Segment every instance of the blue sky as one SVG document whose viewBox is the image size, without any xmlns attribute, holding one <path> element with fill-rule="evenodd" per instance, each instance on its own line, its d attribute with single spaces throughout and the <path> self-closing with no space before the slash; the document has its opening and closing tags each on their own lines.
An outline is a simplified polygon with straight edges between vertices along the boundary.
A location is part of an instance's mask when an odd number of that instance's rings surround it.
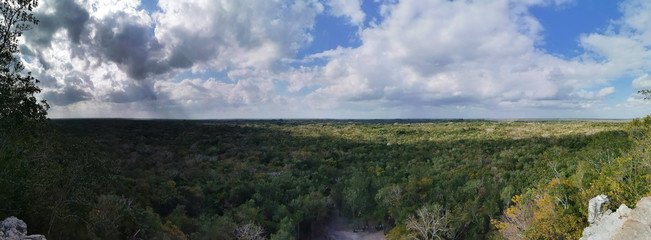
<svg viewBox="0 0 651 240">
<path fill-rule="evenodd" d="M 603 32 L 607 30 L 613 20 L 621 18 L 621 13 L 618 8 L 620 2 L 616 1 L 605 1 L 584 0 L 580 1 L 575 1 L 566 5 L 553 7 L 545 6 L 537 6 L 530 9 L 532 15 L 538 19 L 545 29 L 542 34 L 545 41 L 537 46 L 550 53 L 557 54 L 567 57 L 573 57 L 582 54 L 583 50 L 579 45 L 579 39 L 581 35 L 593 32 Z"/>
<path fill-rule="evenodd" d="M 411 1 L 383 0 L 296 0 L 292 1 L 240 0 L 225 1 L 195 0 L 43 0 L 36 11 L 41 23 L 24 36 L 22 49 L 27 68 L 41 80 L 43 91 L 40 97 L 50 101 L 52 118 L 103 117 L 142 118 L 439 118 L 631 118 L 647 115 L 651 107 L 635 91 L 651 87 L 651 18 L 651 4 L 641 0 L 607 1 L 581 0 L 493 0 L 459 1 L 437 0 Z"/>
</svg>

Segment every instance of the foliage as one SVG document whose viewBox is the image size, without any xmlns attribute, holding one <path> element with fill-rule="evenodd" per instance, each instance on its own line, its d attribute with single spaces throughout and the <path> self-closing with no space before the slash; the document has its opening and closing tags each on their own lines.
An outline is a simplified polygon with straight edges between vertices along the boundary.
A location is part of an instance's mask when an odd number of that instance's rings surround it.
<svg viewBox="0 0 651 240">
<path fill-rule="evenodd" d="M 644 90 L 640 90 L 636 93 L 643 95 L 645 100 L 651 100 L 651 90 L 649 89 L 642 89 Z"/>
<path fill-rule="evenodd" d="M 499 230 L 502 236 L 507 239 L 577 239 L 581 237 L 583 228 L 587 227 L 587 204 L 592 197 L 601 194 L 607 194 L 611 203 L 609 207 L 613 208 L 623 204 L 633 206 L 640 198 L 651 195 L 651 165 L 649 153 L 651 149 L 651 117 L 648 116 L 642 119 L 633 119 L 626 127 L 632 147 L 627 149 L 623 154 L 616 154 L 609 149 L 594 157 L 579 162 L 573 174 L 554 174 L 558 177 L 545 184 L 540 184 L 530 192 L 513 198 L 513 204 L 505 210 L 501 220 L 491 221 Z M 556 173 L 555 165 L 550 163 L 549 168 Z"/>
<path fill-rule="evenodd" d="M 641 120 L 637 119 L 633 120 L 628 126 L 629 131 L 632 132 L 631 136 L 635 142 L 634 147 L 621 156 L 609 160 L 594 170 L 595 179 L 592 182 L 587 192 L 592 193 L 603 193 L 607 195 L 611 202 L 611 206 L 618 206 L 622 204 L 633 207 L 640 198 L 651 195 L 651 130 L 651 117 L 647 116 Z"/>
<path fill-rule="evenodd" d="M 564 179 L 563 180 L 555 178 L 523 196 L 513 196 L 513 205 L 505 210 L 501 221 L 493 220 L 492 223 L 497 227 L 504 238 L 509 239 L 577 239 L 581 237 L 582 230 L 585 226 L 585 220 L 583 214 L 574 207 L 579 207 L 583 206 L 576 187 L 574 187 L 571 181 Z"/>
<path fill-rule="evenodd" d="M 138 121 L 116 120 L 58 120 L 54 123 L 63 131 L 92 145 L 87 148 L 100 155 L 113 169 L 110 185 L 96 194 L 119 196 L 120 201 L 132 202 L 130 211 L 119 211 L 117 238 L 127 238 L 138 232 L 142 238 L 181 238 L 181 233 L 188 239 L 235 239 L 242 229 L 262 229 L 261 237 L 275 239 L 302 239 L 324 234 L 331 218 L 338 215 L 349 219 L 353 226 L 365 225 L 367 221 L 383 223 L 392 240 L 415 237 L 413 230 L 421 216 L 448 215 L 438 235 L 450 239 L 482 239 L 493 234 L 491 219 L 498 219 L 514 195 L 524 194 L 536 186 L 547 190 L 529 194 L 543 200 L 532 205 L 539 213 L 541 222 L 563 221 L 549 216 L 568 213 L 581 217 L 576 190 L 594 176 L 576 166 L 590 167 L 590 160 L 630 148 L 630 142 L 624 124 L 601 122 L 445 122 L 389 124 L 385 122 L 297 121 Z M 527 233 L 543 236 L 565 231 L 563 224 L 558 224 L 553 230 Z M 142 224 L 132 224 L 139 213 L 154 213 L 150 219 Z M 100 236 L 104 231 L 90 226 L 88 235 Z M 541 211 L 543 204 L 554 206 L 552 212 Z M 101 208 L 91 204 L 84 213 Z M 583 223 L 577 218 L 572 229 Z M 583 178 L 574 176 L 583 170 Z M 437 206 L 438 211 L 430 211 L 432 206 Z"/>
<path fill-rule="evenodd" d="M 525 236 L 525 232 L 531 228 L 533 224 L 534 205 L 532 201 L 525 201 L 522 195 L 517 195 L 512 198 L 513 205 L 506 209 L 503 216 L 501 216 L 501 221 L 492 218 L 491 223 L 495 225 L 504 238 L 509 239 L 523 239 Z"/>
<path fill-rule="evenodd" d="M 253 223 L 246 223 L 239 226 L 235 229 L 235 238 L 239 240 L 259 240 L 264 239 L 262 236 L 264 232 L 264 231 L 260 225 Z"/>
<path fill-rule="evenodd" d="M 83 163 L 63 170 L 61 166 L 71 163 L 62 158 L 63 154 L 46 155 L 52 153 L 60 146 L 45 138 L 54 135 L 53 131 L 48 130 L 45 123 L 48 106 L 44 100 L 38 102 L 34 95 L 41 90 L 35 85 L 39 82 L 28 73 L 24 73 L 24 67 L 19 56 L 19 39 L 24 31 L 29 30 L 38 21 L 31 12 L 37 6 L 38 0 L 3 0 L 0 5 L 0 75 L 0 219 L 13 214 L 31 222 L 39 222 L 40 229 L 52 233 L 54 225 L 71 227 L 71 233 L 75 234 L 77 229 L 83 229 L 77 217 L 84 215 L 81 210 L 70 215 L 69 208 L 80 208 L 79 204 L 89 199 L 82 195 L 96 183 L 94 179 L 82 184 L 78 183 L 82 174 L 76 172 L 84 168 Z M 60 175 L 47 179 L 54 173 L 63 171 L 68 179 L 63 179 Z M 36 211 L 43 211 L 40 219 L 33 218 Z M 52 187 L 63 183 L 68 189 Z M 50 200 L 52 204 L 45 204 L 44 198 Z M 67 221 L 59 221 L 62 216 L 66 216 Z"/>
<path fill-rule="evenodd" d="M 628 125 L 609 122 L 445 122 L 401 123 L 364 121 L 167 121 L 94 120 L 53 120 L 47 131 L 42 132 L 34 148 L 44 151 L 31 153 L 20 169 L 39 169 L 39 175 L 11 171 L 8 180 L 25 179 L 24 185 L 7 184 L 5 190 L 19 186 L 18 192 L 25 192 L 22 198 L 4 198 L 7 204 L 0 205 L 0 216 L 16 215 L 27 220 L 33 232 L 46 233 L 49 239 L 116 239 L 130 238 L 155 239 L 234 239 L 245 230 L 263 230 L 257 237 L 273 239 L 302 239 L 325 235 L 333 217 L 348 219 L 351 227 L 382 223 L 391 239 L 406 239 L 415 237 L 417 222 L 425 223 L 426 216 L 446 216 L 435 235 L 449 239 L 485 239 L 498 233 L 493 224 L 511 203 L 512 196 L 523 196 L 513 204 L 529 211 L 525 214 L 509 214 L 515 219 L 532 217 L 531 223 L 519 231 L 528 236 L 572 237 L 584 223 L 586 191 L 595 191 L 588 185 L 600 178 L 592 169 L 608 172 L 607 163 L 633 147 Z"/>
<path fill-rule="evenodd" d="M 412 237 L 416 239 L 423 239 L 427 240 L 440 239 L 445 239 L 444 237 L 449 230 L 448 226 L 449 222 L 447 212 L 444 211 L 440 205 L 436 204 L 431 204 L 433 205 L 420 207 L 413 216 L 412 214 L 407 220 L 406 223 L 407 228 L 413 232 Z"/>
<path fill-rule="evenodd" d="M 577 239 L 585 225 L 587 201 L 596 194 L 607 193 L 614 207 L 623 203 L 630 206 L 641 197 L 651 194 L 651 165 L 648 154 L 651 150 L 651 117 L 636 119 L 627 124 L 589 121 L 550 122 L 426 121 L 405 120 L 367 121 L 166 121 L 88 120 L 63 120 L 46 124 L 47 103 L 36 99 L 38 81 L 26 72 L 19 56 L 18 40 L 22 33 L 38 23 L 31 12 L 37 5 L 37 0 L 4 0 L 0 8 L 3 17 L 0 26 L 0 193 L 0 219 L 14 214 L 29 223 L 31 232 L 45 233 L 50 239 L 305 239 L 324 232 L 332 217 L 340 214 L 358 225 L 373 221 L 383 223 L 392 239 L 484 239 L 499 233 L 507 239 Z"/>
<path fill-rule="evenodd" d="M 20 59 L 16 56 L 19 52 L 18 39 L 22 34 L 22 32 L 31 28 L 33 24 L 38 24 L 38 21 L 31 12 L 38 4 L 38 0 L 4 0 L 0 5 L 0 12 L 3 16 L 0 19 L 0 130 L 8 130 L 26 122 L 39 121 L 45 120 L 48 106 L 44 100 L 38 101 L 33 94 L 40 92 L 40 88 L 36 86 L 38 80 L 34 79 L 29 72 L 26 76 L 22 76 L 24 67 Z"/>
</svg>

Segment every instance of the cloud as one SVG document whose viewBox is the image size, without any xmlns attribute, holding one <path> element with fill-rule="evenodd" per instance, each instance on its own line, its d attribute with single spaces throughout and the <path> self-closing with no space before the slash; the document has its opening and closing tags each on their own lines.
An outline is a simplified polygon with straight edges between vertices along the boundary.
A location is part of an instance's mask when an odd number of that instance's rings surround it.
<svg viewBox="0 0 651 240">
<path fill-rule="evenodd" d="M 264 103 L 273 102 L 279 100 L 273 95 L 274 83 L 263 81 L 242 80 L 235 83 L 227 83 L 221 82 L 213 78 L 207 80 L 197 79 L 186 79 L 180 82 L 160 81 L 156 83 L 155 88 L 157 92 L 169 95 L 169 99 L 184 103 L 202 103 L 197 105 L 200 107 L 206 104 L 219 104 L 231 106 L 253 105 Z"/>
<path fill-rule="evenodd" d="M 270 76 L 281 67 L 281 59 L 293 57 L 300 48 L 308 44 L 313 39 L 309 32 L 313 27 L 315 16 L 323 12 L 322 4 L 314 0 L 279 1 L 159 1 L 160 12 L 150 13 L 140 8 L 140 1 L 94 0 L 82 1 L 63 0 L 59 1 L 43 1 L 36 13 L 41 22 L 37 27 L 25 34 L 25 43 L 20 49 L 24 53 L 27 70 L 43 81 L 44 98 L 49 99 L 56 105 L 52 111 L 79 101 L 120 104 L 157 101 L 165 102 L 170 95 L 164 91 L 155 91 L 156 82 L 172 80 L 180 71 L 228 70 L 228 76 L 238 83 L 224 104 L 247 104 L 265 100 L 267 98 L 257 96 L 262 84 L 271 83 Z M 85 86 L 70 84 L 70 75 L 81 76 L 91 84 Z"/>
<path fill-rule="evenodd" d="M 38 27 L 34 30 L 25 32 L 25 34 L 31 43 L 37 44 L 40 47 L 49 47 L 54 33 L 58 30 L 64 28 L 67 32 L 67 34 L 72 43 L 79 44 L 83 32 L 89 19 L 89 12 L 73 0 L 61 0 L 59 1 L 46 1 L 36 10 L 35 17 L 40 20 Z"/>
<path fill-rule="evenodd" d="M 27 49 L 36 56 L 40 63 L 46 70 L 51 67 L 52 63 L 61 59 L 53 59 L 54 52 L 59 52 L 63 50 L 52 45 L 53 40 L 69 49 L 70 58 L 96 62 L 94 68 L 108 61 L 115 63 L 133 79 L 143 79 L 152 73 L 156 74 L 165 72 L 167 67 L 158 61 L 157 50 L 161 48 L 149 33 L 151 28 L 151 20 L 146 12 L 136 10 L 140 1 L 86 1 L 79 3 L 72 0 L 63 0 L 61 1 L 44 1 L 43 6 L 38 8 L 36 16 L 40 21 L 38 27 L 26 33 Z M 50 51 L 49 57 L 43 53 Z M 62 32 L 66 34 L 57 37 Z"/>
<path fill-rule="evenodd" d="M 343 17 L 347 18 L 350 24 L 355 25 L 359 25 L 363 24 L 366 16 L 364 12 L 363 12 L 361 8 L 362 2 L 361 0 L 329 0 L 325 2 L 330 8 L 331 14 L 337 17 Z"/>
<path fill-rule="evenodd" d="M 651 89 L 651 76 L 647 75 L 649 74 L 645 74 L 637 78 L 635 78 L 632 82 L 632 86 L 634 90 L 640 90 L 647 89 Z"/>
<path fill-rule="evenodd" d="M 594 64 L 577 61 L 569 61 L 546 54 L 536 48 L 535 43 L 540 39 L 542 28 L 539 22 L 528 13 L 526 2 L 495 1 L 405 1 L 385 6 L 385 19 L 380 25 L 364 29 L 361 34 L 362 45 L 357 48 L 339 49 L 314 55 L 328 60 L 327 64 L 313 73 L 319 81 L 315 83 L 323 86 L 308 96 L 315 102 L 329 102 L 333 105 L 343 105 L 347 102 L 376 101 L 379 105 L 412 107 L 473 104 L 488 108 L 499 107 L 503 105 L 521 104 L 525 106 L 543 106 L 547 104 L 530 104 L 537 101 L 581 101 L 571 94 L 577 86 L 589 86 L 603 80 L 599 78 L 589 78 L 597 68 Z M 543 1 L 533 1 L 529 4 L 549 4 Z"/>
<path fill-rule="evenodd" d="M 323 7 L 319 2 L 312 0 L 280 1 L 217 1 L 201 0 L 195 1 L 159 0 L 160 11 L 152 15 L 156 23 L 155 34 L 156 38 L 165 48 L 165 54 L 164 58 L 169 59 L 170 67 L 185 68 L 193 66 L 197 69 L 208 67 L 220 70 L 231 68 L 236 69 L 254 68 L 259 69 L 273 69 L 280 59 L 293 57 L 299 49 L 311 42 L 312 38 L 308 31 L 313 28 L 315 17 L 323 11 Z"/>
<path fill-rule="evenodd" d="M 61 92 L 51 91 L 45 93 L 44 98 L 48 100 L 49 103 L 56 105 L 63 106 L 71 104 L 82 101 L 91 99 L 92 95 L 86 91 L 82 89 L 76 87 L 70 86 L 66 86 L 68 87 L 63 88 Z"/>
<path fill-rule="evenodd" d="M 155 57 L 161 48 L 157 40 L 148 36 L 149 26 L 145 26 L 131 23 L 119 24 L 110 20 L 106 20 L 101 23 L 95 24 L 92 28 L 94 36 L 91 43 L 93 47 L 91 54 L 95 53 L 100 56 L 100 60 L 105 59 L 118 64 L 132 79 L 143 79 L 149 76 L 149 74 L 159 74 L 169 70 L 168 66 Z"/>
<path fill-rule="evenodd" d="M 651 64 L 648 64 L 651 59 L 651 17 L 651 3 L 647 1 L 633 0 L 621 2 L 622 17 L 620 19 L 613 21 L 608 31 L 601 33 L 592 33 L 584 35 L 580 39 L 581 46 L 586 50 L 587 54 L 601 60 L 605 71 L 615 75 L 624 73 L 638 75 L 645 72 L 651 71 Z"/>
<path fill-rule="evenodd" d="M 604 97 L 612 94 L 613 92 L 614 94 L 615 88 L 613 87 L 607 87 L 602 89 L 597 93 L 597 97 Z"/>
<path fill-rule="evenodd" d="M 302 47 L 311 41 L 311 36 L 308 32 L 313 26 L 315 16 L 323 11 L 323 7 L 319 2 L 311 0 L 298 0 L 293 2 L 249 1 L 159 1 L 161 12 L 151 13 L 139 9 L 139 1 L 86 1 L 82 4 L 69 0 L 44 2 L 37 15 L 43 20 L 40 26 L 26 36 L 27 46 L 26 50 L 38 59 L 44 68 L 50 68 L 51 59 L 41 54 L 41 49 L 50 47 L 53 38 L 60 29 L 64 29 L 68 36 L 67 40 L 74 58 L 96 62 L 101 65 L 109 61 L 118 65 L 130 78 L 139 80 L 171 72 L 176 69 L 202 69 L 209 68 L 224 69 L 228 68 L 239 69 L 253 68 L 266 70 L 273 69 L 280 59 L 291 57 Z"/>
<path fill-rule="evenodd" d="M 612 87 L 606 87 L 596 92 L 587 91 L 583 89 L 582 89 L 576 93 L 577 96 L 584 99 L 599 99 L 610 95 L 614 93 L 616 88 Z"/>
<path fill-rule="evenodd" d="M 129 82 L 126 86 L 118 90 L 110 92 L 106 95 L 105 101 L 109 102 L 120 103 L 147 101 L 157 100 L 157 94 L 154 92 L 152 87 L 142 82 Z"/>
<path fill-rule="evenodd" d="M 27 69 L 42 81 L 43 97 L 53 102 L 53 116 L 72 116 L 105 115 L 149 117 L 254 117 L 258 115 L 270 117 L 456 117 L 515 117 L 572 114 L 594 116 L 604 105 L 603 99 L 614 94 L 613 79 L 640 75 L 632 83 L 635 89 L 651 86 L 647 72 L 651 70 L 651 16 L 651 4 L 641 0 L 630 0 L 621 2 L 623 17 L 614 21 L 607 31 L 587 33 L 578 42 L 585 52 L 574 60 L 553 56 L 540 49 L 545 29 L 529 11 L 532 6 L 561 7 L 571 4 L 573 0 L 417 1 L 377 1 L 381 18 L 369 26 L 363 24 L 371 13 L 364 12 L 362 1 L 316 0 L 272 1 L 238 0 L 159 0 L 156 12 L 143 11 L 139 0 L 47 0 L 36 10 L 42 24 L 25 34 L 25 44 L 21 47 Z M 330 13 L 338 21 L 358 26 L 359 47 L 331 49 L 296 60 L 297 54 L 312 44 L 316 16 Z"/>
</svg>

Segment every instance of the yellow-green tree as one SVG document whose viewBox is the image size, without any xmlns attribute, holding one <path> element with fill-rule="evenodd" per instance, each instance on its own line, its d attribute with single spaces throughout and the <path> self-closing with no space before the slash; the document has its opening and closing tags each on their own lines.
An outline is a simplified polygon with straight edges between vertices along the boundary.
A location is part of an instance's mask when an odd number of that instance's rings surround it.
<svg viewBox="0 0 651 240">
<path fill-rule="evenodd" d="M 524 196 L 513 196 L 513 205 L 506 209 L 500 220 L 492 220 L 493 225 L 497 227 L 501 235 L 507 239 L 577 239 L 581 237 L 582 230 L 585 226 L 585 221 L 583 215 L 571 206 L 579 199 L 578 190 L 569 180 L 554 178 L 546 184 L 540 186 L 532 192 L 528 193 Z"/>
</svg>

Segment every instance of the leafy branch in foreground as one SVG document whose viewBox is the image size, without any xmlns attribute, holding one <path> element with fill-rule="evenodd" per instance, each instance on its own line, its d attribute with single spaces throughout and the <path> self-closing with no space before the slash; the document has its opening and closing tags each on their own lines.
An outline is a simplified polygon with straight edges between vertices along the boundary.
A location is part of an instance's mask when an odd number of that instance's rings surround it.
<svg viewBox="0 0 651 240">
<path fill-rule="evenodd" d="M 45 100 L 38 101 L 34 95 L 42 90 L 36 84 L 40 82 L 31 75 L 31 71 L 24 75 L 24 67 L 18 55 L 19 51 L 18 41 L 23 32 L 30 29 L 39 22 L 31 12 L 38 4 L 38 0 L 4 0 L 0 5 L 0 53 L 0 125 L 5 128 L 11 128 L 17 124 L 25 122 L 42 121 L 46 119 L 47 113 L 49 106 Z"/>
<path fill-rule="evenodd" d="M 651 100 L 651 90 L 647 89 L 643 89 L 645 90 L 640 90 L 636 93 L 643 95 L 644 95 L 644 99 L 647 100 Z"/>
</svg>

